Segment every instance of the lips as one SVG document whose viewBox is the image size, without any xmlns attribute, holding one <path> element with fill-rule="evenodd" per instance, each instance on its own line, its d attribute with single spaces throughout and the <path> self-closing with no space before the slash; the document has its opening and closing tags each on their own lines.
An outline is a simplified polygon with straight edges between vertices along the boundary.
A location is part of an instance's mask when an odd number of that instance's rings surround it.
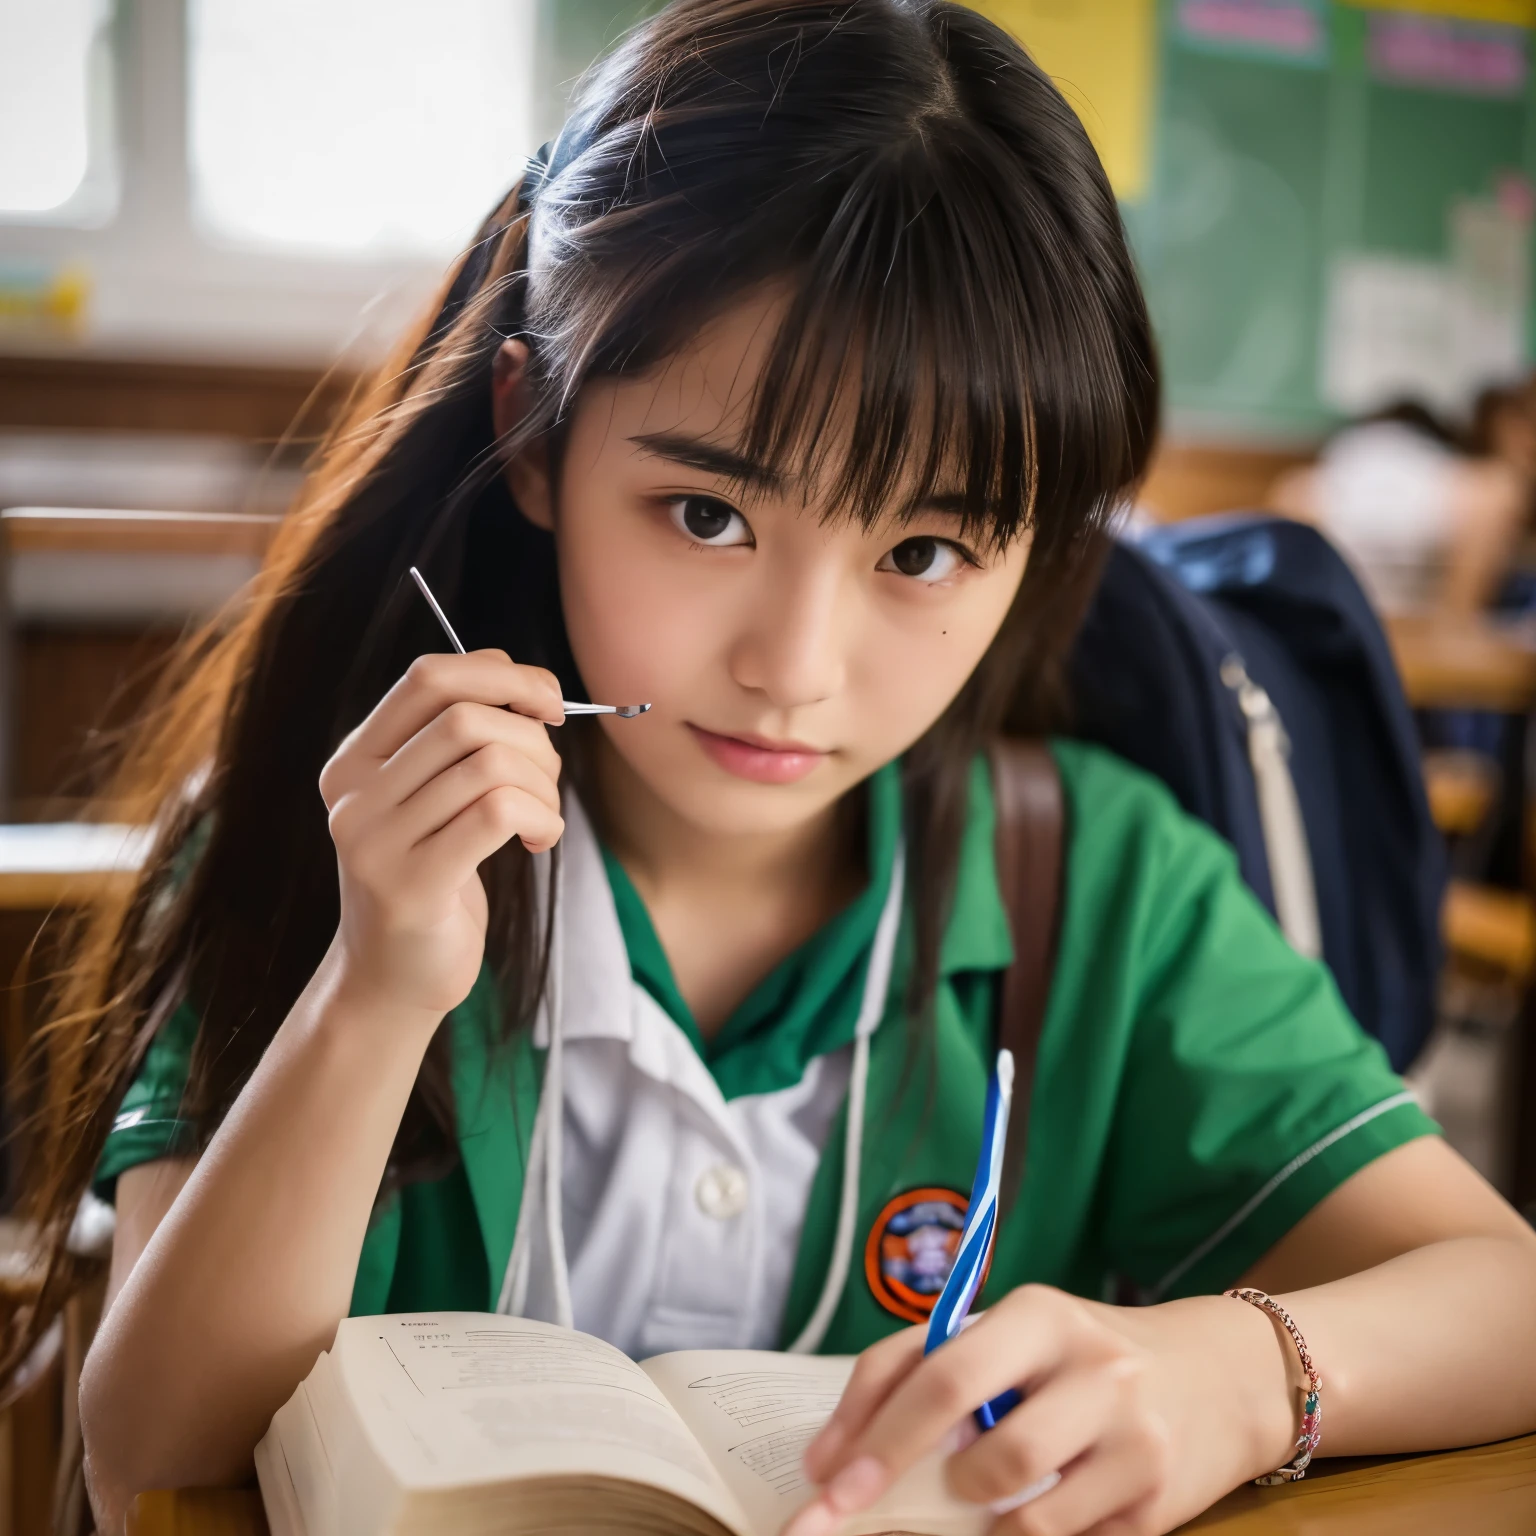
<svg viewBox="0 0 1536 1536">
<path fill-rule="evenodd" d="M 805 778 L 830 754 L 800 742 L 776 742 L 752 733 L 727 736 L 690 723 L 689 728 L 704 751 L 716 764 L 735 776 L 751 781 L 768 784 L 790 784 Z"/>
</svg>

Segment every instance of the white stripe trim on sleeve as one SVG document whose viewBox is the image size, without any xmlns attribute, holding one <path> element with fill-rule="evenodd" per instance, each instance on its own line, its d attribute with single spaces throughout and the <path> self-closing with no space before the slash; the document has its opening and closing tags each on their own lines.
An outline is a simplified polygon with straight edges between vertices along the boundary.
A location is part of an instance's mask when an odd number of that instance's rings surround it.
<svg viewBox="0 0 1536 1536">
<path fill-rule="evenodd" d="M 145 1106 L 136 1109 L 119 1113 L 115 1118 L 109 1135 L 140 1127 L 167 1125 L 180 1125 L 189 1123 L 179 1117 L 153 1113 L 154 1106 Z"/>
<path fill-rule="evenodd" d="M 1213 1233 L 1162 1278 L 1151 1291 L 1148 1300 L 1156 1303 L 1181 1278 L 1240 1226 L 1293 1175 L 1327 1149 L 1381 1115 L 1401 1106 L 1417 1102 L 1412 1092 L 1404 1090 L 1358 1113 L 1290 1160 Z"/>
</svg>

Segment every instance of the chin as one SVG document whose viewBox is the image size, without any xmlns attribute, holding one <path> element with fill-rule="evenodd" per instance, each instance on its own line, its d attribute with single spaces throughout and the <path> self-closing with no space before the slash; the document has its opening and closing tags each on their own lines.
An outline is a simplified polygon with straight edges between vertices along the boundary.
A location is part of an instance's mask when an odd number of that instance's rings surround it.
<svg viewBox="0 0 1536 1536">
<path fill-rule="evenodd" d="M 699 785 L 695 795 L 671 801 L 677 814 L 705 832 L 720 836 L 750 836 L 787 832 L 822 814 L 844 792 L 845 788 L 815 790 L 804 784 L 791 788 L 747 785 L 722 790 L 718 785 Z"/>
</svg>

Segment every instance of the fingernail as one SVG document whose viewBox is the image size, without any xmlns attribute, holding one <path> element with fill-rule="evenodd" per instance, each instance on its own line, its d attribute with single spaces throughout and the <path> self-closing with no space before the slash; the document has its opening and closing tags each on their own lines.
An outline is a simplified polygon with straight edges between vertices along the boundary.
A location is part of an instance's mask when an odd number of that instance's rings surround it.
<svg viewBox="0 0 1536 1536">
<path fill-rule="evenodd" d="M 1001 1515 L 1008 1513 L 1028 1503 L 1050 1491 L 1060 1483 L 1062 1474 L 1058 1471 L 1052 1471 L 1014 1494 L 991 1503 L 988 1507 L 992 1514 Z"/>
<path fill-rule="evenodd" d="M 842 1469 L 828 1484 L 822 1497 L 838 1514 L 847 1515 L 860 1511 L 876 1500 L 884 1490 L 889 1480 L 889 1474 L 884 1464 L 874 1456 L 866 1455 L 859 1457 Z"/>
</svg>

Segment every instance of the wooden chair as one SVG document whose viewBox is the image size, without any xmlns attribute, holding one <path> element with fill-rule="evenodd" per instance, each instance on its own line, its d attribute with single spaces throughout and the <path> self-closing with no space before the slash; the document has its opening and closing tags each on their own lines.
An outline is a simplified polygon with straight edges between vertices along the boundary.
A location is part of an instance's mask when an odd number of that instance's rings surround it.
<svg viewBox="0 0 1536 1536">
<path fill-rule="evenodd" d="M 191 623 L 215 614 L 253 577 L 281 519 L 275 515 L 34 507 L 12 507 L 0 512 L 0 818 L 74 811 L 62 792 L 91 730 L 130 717 L 155 667 Z"/>
<path fill-rule="evenodd" d="M 15 1377 L 0 1387 L 0 1536 L 40 1536 L 48 1530 L 75 1532 L 89 1527 L 79 1474 L 78 1382 L 81 1366 L 99 1318 L 103 1286 L 97 1283 L 78 1294 Z M 14 1122 L 20 1109 L 14 1068 L 37 1022 L 38 987 L 27 979 L 26 956 L 34 935 L 50 913 L 96 900 L 129 882 L 147 850 L 147 829 L 69 823 L 0 825 L 0 960 L 12 991 L 4 1026 L 7 1107 Z M 23 1293 L 28 1285 L 29 1244 L 26 1231 L 13 1219 L 0 1217 L 0 1283 Z"/>
</svg>

